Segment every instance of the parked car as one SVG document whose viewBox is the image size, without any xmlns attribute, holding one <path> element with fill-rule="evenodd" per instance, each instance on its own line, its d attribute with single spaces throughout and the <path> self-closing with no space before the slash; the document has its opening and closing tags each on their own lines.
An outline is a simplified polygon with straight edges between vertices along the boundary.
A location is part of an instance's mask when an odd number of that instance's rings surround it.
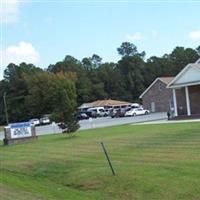
<svg viewBox="0 0 200 200">
<path fill-rule="evenodd" d="M 105 111 L 104 107 L 93 107 L 95 108 L 90 108 L 86 111 L 89 112 L 96 112 L 97 116 L 97 117 L 101 117 L 108 116 L 107 112 Z"/>
<path fill-rule="evenodd" d="M 134 108 L 143 108 L 142 105 L 141 105 L 137 103 L 135 103 L 131 104 L 131 106 L 132 110 Z"/>
<path fill-rule="evenodd" d="M 101 109 L 100 109 L 98 114 L 97 112 L 97 116 L 100 117 L 107 117 L 109 115 L 109 111 L 107 110 Z"/>
<path fill-rule="evenodd" d="M 41 125 L 45 125 L 50 124 L 50 119 L 47 117 L 44 117 L 40 118 L 40 123 Z"/>
<path fill-rule="evenodd" d="M 105 109 L 105 116 L 109 116 L 111 111 L 111 109 Z"/>
<path fill-rule="evenodd" d="M 117 112 L 119 109 L 113 109 L 110 111 L 110 115 L 113 119 L 115 117 Z"/>
<path fill-rule="evenodd" d="M 77 114 L 77 118 L 78 120 L 82 120 L 89 119 L 89 117 L 86 113 L 82 113 L 80 112 L 78 113 Z"/>
<path fill-rule="evenodd" d="M 85 114 L 90 118 L 97 118 L 97 112 L 93 110 L 91 111 L 86 111 Z"/>
<path fill-rule="evenodd" d="M 32 119 L 29 120 L 29 121 L 31 124 L 36 126 L 40 124 L 40 120 L 36 118 Z"/>
<path fill-rule="evenodd" d="M 124 109 L 120 108 L 122 109 L 115 109 L 111 110 L 110 116 L 113 118 L 114 118 L 117 117 L 115 118 L 120 117 L 124 117 L 127 110 L 128 109 Z"/>
<path fill-rule="evenodd" d="M 135 108 L 128 110 L 125 114 L 125 116 L 129 116 L 144 115 L 148 114 L 151 112 L 148 110 L 146 110 L 142 108 Z"/>
</svg>

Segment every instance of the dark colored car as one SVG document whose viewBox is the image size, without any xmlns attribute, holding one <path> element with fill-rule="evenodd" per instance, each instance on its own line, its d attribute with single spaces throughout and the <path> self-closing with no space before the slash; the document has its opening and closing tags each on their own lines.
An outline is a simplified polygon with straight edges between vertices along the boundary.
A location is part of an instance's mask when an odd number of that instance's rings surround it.
<svg viewBox="0 0 200 200">
<path fill-rule="evenodd" d="M 90 119 L 89 118 L 89 116 L 85 113 L 78 113 L 77 115 L 77 119 L 80 120 Z"/>
<path fill-rule="evenodd" d="M 88 115 L 88 117 L 93 118 L 97 118 L 98 116 L 96 111 L 87 111 L 84 113 Z"/>
<path fill-rule="evenodd" d="M 111 109 L 110 115 L 112 118 L 123 117 L 124 117 L 127 110 L 128 109 L 113 109 L 112 111 Z"/>
</svg>

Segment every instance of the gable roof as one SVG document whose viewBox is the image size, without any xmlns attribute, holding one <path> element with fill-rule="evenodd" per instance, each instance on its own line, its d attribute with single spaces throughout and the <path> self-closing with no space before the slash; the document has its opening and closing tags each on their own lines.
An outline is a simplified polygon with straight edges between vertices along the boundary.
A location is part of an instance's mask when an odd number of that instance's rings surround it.
<svg viewBox="0 0 200 200">
<path fill-rule="evenodd" d="M 83 108 L 96 107 L 112 106 L 126 105 L 131 104 L 130 102 L 122 101 L 115 100 L 109 99 L 107 100 L 99 100 L 92 102 L 82 104 L 79 108 Z"/>
<path fill-rule="evenodd" d="M 170 88 L 174 88 L 186 86 L 195 85 L 200 84 L 200 59 L 195 63 L 191 63 L 189 64 L 179 72 L 175 78 L 169 83 L 167 87 Z"/>
<path fill-rule="evenodd" d="M 175 78 L 173 77 L 159 77 L 160 80 L 165 83 L 168 84 Z"/>
<path fill-rule="evenodd" d="M 157 81 L 160 81 L 167 85 L 175 78 L 173 77 L 159 77 L 155 79 L 151 84 L 151 85 L 138 97 L 141 98 L 145 95 L 143 94 L 146 94 Z"/>
</svg>

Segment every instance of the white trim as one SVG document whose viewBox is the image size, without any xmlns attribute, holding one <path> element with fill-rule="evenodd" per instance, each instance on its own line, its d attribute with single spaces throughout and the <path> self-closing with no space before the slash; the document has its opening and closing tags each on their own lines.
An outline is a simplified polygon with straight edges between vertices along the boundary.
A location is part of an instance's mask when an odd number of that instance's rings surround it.
<svg viewBox="0 0 200 200">
<path fill-rule="evenodd" d="M 174 86 L 170 86 L 181 76 L 182 76 L 182 74 L 186 72 L 191 65 L 192 64 L 188 64 L 187 66 L 180 71 L 177 75 L 167 86 L 167 88 L 171 88 Z"/>
<path fill-rule="evenodd" d="M 167 86 L 167 88 L 174 88 L 188 86 L 192 85 L 196 85 L 200 84 L 200 81 L 196 82 L 192 82 L 181 84 L 172 85 L 179 79 L 179 78 L 191 68 L 193 68 L 191 67 L 198 69 L 196 70 L 200 70 L 200 63 L 197 63 L 198 62 L 200 62 L 200 59 L 195 63 L 191 63 L 187 65 L 187 66 L 180 71 L 177 75 Z"/>
<path fill-rule="evenodd" d="M 196 70 L 200 70 L 200 60 L 199 58 L 199 63 L 197 63 L 194 67 L 198 69 Z"/>
<path fill-rule="evenodd" d="M 187 115 L 190 116 L 191 114 L 190 105 L 190 101 L 188 88 L 186 85 L 185 89 L 186 103 L 187 111 Z"/>
<path fill-rule="evenodd" d="M 196 64 L 200 64 L 200 60 L 199 58 L 196 62 Z"/>
<path fill-rule="evenodd" d="M 173 88 L 172 91 L 173 97 L 174 109 L 174 113 L 175 117 L 178 116 L 177 105 L 176 93 L 176 89 Z"/>
<path fill-rule="evenodd" d="M 169 87 L 168 85 L 167 88 L 179 88 L 183 87 L 188 86 L 200 85 L 200 81 L 196 82 L 193 82 L 189 83 L 179 84 L 172 86 Z"/>
<path fill-rule="evenodd" d="M 159 80 L 162 82 L 167 85 L 162 79 L 162 77 L 159 77 L 155 79 L 151 84 L 139 97 L 141 99 L 144 95 L 145 94 L 149 91 L 154 84 Z"/>
</svg>

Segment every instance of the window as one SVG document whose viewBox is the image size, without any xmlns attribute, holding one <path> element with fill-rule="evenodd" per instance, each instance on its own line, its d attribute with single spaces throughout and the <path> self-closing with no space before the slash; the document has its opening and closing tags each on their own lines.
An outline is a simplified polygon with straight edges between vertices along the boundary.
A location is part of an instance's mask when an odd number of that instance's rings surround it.
<svg viewBox="0 0 200 200">
<path fill-rule="evenodd" d="M 119 109 L 121 107 L 119 106 L 114 106 L 114 109 Z"/>
</svg>

